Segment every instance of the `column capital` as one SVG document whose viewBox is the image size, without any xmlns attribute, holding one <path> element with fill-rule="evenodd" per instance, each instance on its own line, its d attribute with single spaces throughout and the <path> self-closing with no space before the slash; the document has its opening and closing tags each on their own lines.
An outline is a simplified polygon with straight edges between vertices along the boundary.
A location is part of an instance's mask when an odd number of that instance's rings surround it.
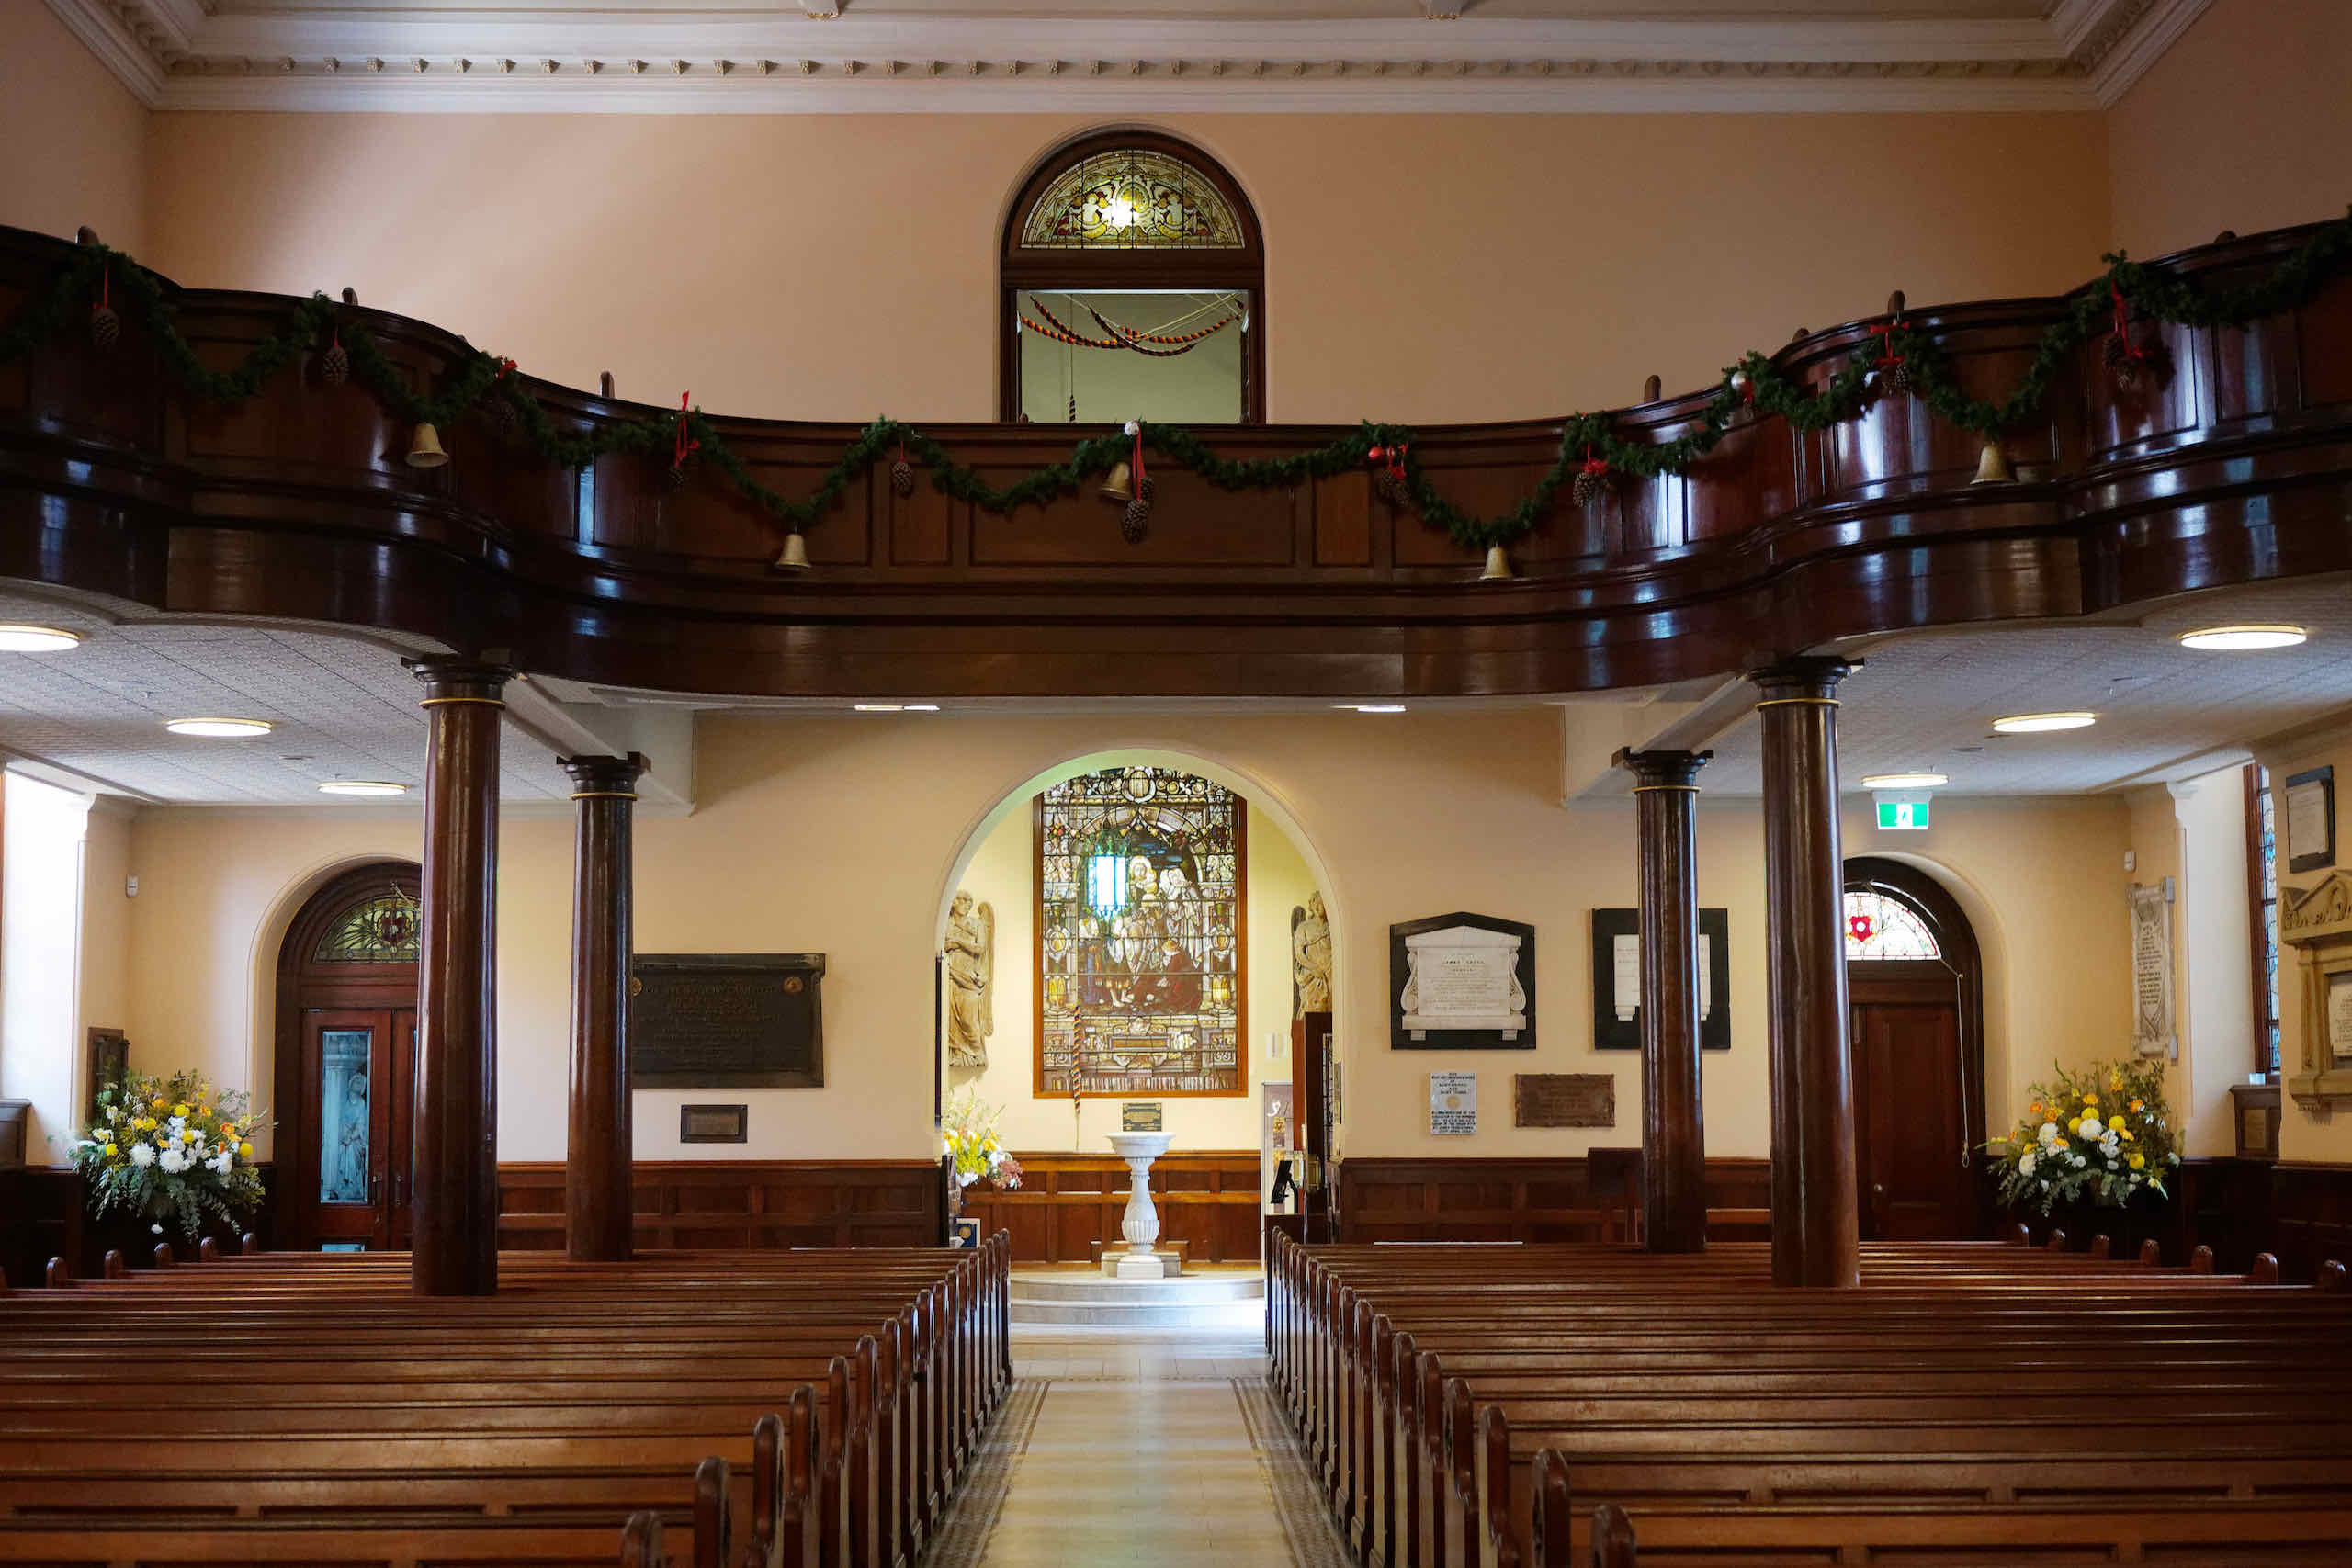
<svg viewBox="0 0 2352 1568">
<path fill-rule="evenodd" d="M 1781 703 L 1835 704 L 1838 684 L 1864 661 L 1829 656 L 1794 656 L 1750 668 L 1744 677 L 1758 687 L 1758 707 Z"/>
<path fill-rule="evenodd" d="M 426 689 L 421 705 L 459 702 L 481 702 L 503 706 L 503 689 L 516 672 L 507 665 L 458 657 L 404 659 L 402 662 Z"/>
<path fill-rule="evenodd" d="M 1674 750 L 1639 750 L 1622 747 L 1612 757 L 1612 764 L 1629 770 L 1634 777 L 1636 792 L 1653 789 L 1674 789 L 1695 790 L 1695 774 L 1713 755 L 1712 750 L 1697 751 Z"/>
<path fill-rule="evenodd" d="M 575 784 L 574 800 L 609 796 L 635 799 L 637 780 L 651 767 L 642 753 L 631 752 L 625 756 L 597 755 L 565 757 L 558 761 Z"/>
</svg>

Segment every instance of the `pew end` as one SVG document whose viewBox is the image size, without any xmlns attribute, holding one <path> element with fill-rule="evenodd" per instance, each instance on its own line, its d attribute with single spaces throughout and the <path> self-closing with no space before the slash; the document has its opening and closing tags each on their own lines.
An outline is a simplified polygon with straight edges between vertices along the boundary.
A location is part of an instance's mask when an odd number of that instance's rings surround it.
<svg viewBox="0 0 2352 1568">
<path fill-rule="evenodd" d="M 2340 1261 L 2331 1259 L 2324 1262 L 2316 1272 L 2313 1288 L 2320 1292 L 2337 1293 L 2346 1291 L 2346 1267 Z M 0 1292 L 5 1292 L 5 1280 L 0 1280 Z"/>
<path fill-rule="evenodd" d="M 199 1239 L 198 1247 L 198 1261 L 201 1263 L 214 1263 L 219 1261 L 220 1257 L 216 1242 L 209 1235 Z"/>
<path fill-rule="evenodd" d="M 2112 1245 L 2111 1238 L 2106 1235 L 2100 1234 L 2093 1236 L 2089 1249 L 2089 1256 L 2096 1259 L 2104 1260 L 2110 1258 Z"/>
<path fill-rule="evenodd" d="M 2210 1246 L 2199 1245 L 2191 1253 L 2188 1267 L 2191 1273 L 2199 1275 L 2211 1275 L 2214 1271 L 2214 1258 Z"/>
<path fill-rule="evenodd" d="M 632 1515 L 626 1523 L 622 1536 L 621 1568 L 667 1568 L 662 1527 L 659 1514 L 650 1510 L 641 1510 Z"/>
<path fill-rule="evenodd" d="M 2279 1264 L 2276 1256 L 2268 1252 L 2263 1252 L 2256 1255 L 2252 1261 L 2249 1279 L 2251 1283 L 2258 1285 L 2276 1285 L 2279 1283 Z"/>
<path fill-rule="evenodd" d="M 167 1269 L 175 1266 L 176 1257 L 171 1245 L 168 1241 L 155 1243 L 153 1253 L 153 1266 L 158 1269 Z"/>
<path fill-rule="evenodd" d="M 2162 1246 L 2154 1237 L 2143 1239 L 2140 1247 L 2138 1256 L 2139 1261 L 2143 1266 L 2152 1268 L 2160 1267 L 2162 1262 Z"/>
<path fill-rule="evenodd" d="M 262 1250 L 255 1233 L 250 1230 L 242 1234 L 239 1243 L 239 1257 L 257 1256 Z"/>
<path fill-rule="evenodd" d="M 72 1283 L 70 1269 L 62 1257 L 52 1257 L 47 1263 L 44 1273 L 44 1283 L 49 1288 L 62 1288 Z"/>
<path fill-rule="evenodd" d="M 104 1255 L 102 1260 L 102 1274 L 105 1279 L 111 1280 L 123 1278 L 129 1273 L 123 1255 L 119 1249 L 108 1249 Z"/>
<path fill-rule="evenodd" d="M 1592 1521 L 1590 1568 L 1637 1568 L 1636 1541 L 1634 1529 L 1623 1510 L 1614 1504 L 1604 1503 L 1596 1507 Z"/>
</svg>

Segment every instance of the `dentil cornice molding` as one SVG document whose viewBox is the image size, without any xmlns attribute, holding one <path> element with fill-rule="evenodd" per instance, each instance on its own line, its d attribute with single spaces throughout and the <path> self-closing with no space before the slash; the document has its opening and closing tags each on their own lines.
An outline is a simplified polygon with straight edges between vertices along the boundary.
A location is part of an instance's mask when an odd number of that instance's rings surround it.
<svg viewBox="0 0 2352 1568">
<path fill-rule="evenodd" d="M 171 110 L 682 113 L 999 112 L 1783 112 L 2087 109 L 2116 102 L 2211 0 L 2056 0 L 2046 18 L 1693 17 L 1646 19 L 1481 18 L 1448 0 L 1378 0 L 1382 14 L 1307 21 L 863 13 L 854 0 L 790 0 L 778 9 L 708 8 L 597 12 L 390 6 L 370 10 L 225 10 L 214 0 L 47 0 L 52 11 L 150 107 Z"/>
</svg>

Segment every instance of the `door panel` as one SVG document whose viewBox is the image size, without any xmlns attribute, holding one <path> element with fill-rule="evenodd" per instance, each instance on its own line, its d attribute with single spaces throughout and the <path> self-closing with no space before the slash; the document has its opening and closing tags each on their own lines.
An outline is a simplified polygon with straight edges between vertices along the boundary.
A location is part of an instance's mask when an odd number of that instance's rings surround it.
<svg viewBox="0 0 2352 1568">
<path fill-rule="evenodd" d="M 312 1210 L 312 1234 L 322 1242 L 376 1244 L 389 1112 L 381 1090 L 390 1072 L 388 1017 L 379 1010 L 307 1009 L 303 1025 L 306 1123 L 319 1130 L 317 1138 L 303 1153 L 300 1175 Z"/>
<path fill-rule="evenodd" d="M 1869 980 L 1859 964 L 1849 975 L 1858 1172 L 1863 1235 L 1871 1240 L 1963 1239 L 1973 1232 L 1965 1096 L 1962 1071 L 1958 1003 L 1951 980 Z"/>
</svg>

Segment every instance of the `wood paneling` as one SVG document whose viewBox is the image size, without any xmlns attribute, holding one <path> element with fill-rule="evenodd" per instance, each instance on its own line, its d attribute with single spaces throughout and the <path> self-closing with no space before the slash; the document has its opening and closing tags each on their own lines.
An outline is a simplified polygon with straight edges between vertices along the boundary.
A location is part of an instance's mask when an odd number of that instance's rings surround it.
<svg viewBox="0 0 2352 1568">
<path fill-rule="evenodd" d="M 1130 1182 L 1125 1164 L 1114 1156 L 1060 1153 L 1016 1153 L 1024 1173 L 1023 1187 L 1008 1193 L 983 1182 L 965 1190 L 963 1213 L 980 1217 L 982 1233 L 1010 1232 L 1015 1262 L 1086 1262 L 1093 1244 L 1122 1245 L 1120 1226 Z M 1170 1152 L 1153 1164 L 1150 1187 L 1164 1242 L 1187 1241 L 1193 1262 L 1254 1262 L 1260 1258 L 1261 1210 L 1259 1154 L 1253 1150 Z"/>
<path fill-rule="evenodd" d="M 2270 1189 L 2272 1249 L 2280 1259 L 2283 1279 L 2290 1282 L 2310 1281 L 2319 1263 L 2332 1259 L 2352 1266 L 2352 1164 L 2284 1163 L 2272 1167 Z"/>
<path fill-rule="evenodd" d="M 810 573 L 774 571 L 781 528 L 705 465 L 672 490 L 662 454 L 614 453 L 578 474 L 533 456 L 483 414 L 440 431 L 454 462 L 435 471 L 404 465 L 408 428 L 364 390 L 289 367 L 233 412 L 191 403 L 137 321 L 102 360 L 77 322 L 0 374 L 0 576 L 119 597 L 171 613 L 340 620 L 470 650 L 501 647 L 535 672 L 670 690 L 790 696 L 1274 695 L 1339 700 L 1538 694 L 1655 683 L 1736 671 L 1753 651 L 1915 627 L 2087 615 L 2211 587 L 2352 570 L 2351 279 L 2336 278 L 2296 311 L 2236 331 L 2168 330 L 2169 371 L 2131 394 L 2114 389 L 2096 337 L 2056 369 L 2045 414 L 2009 435 L 2019 482 L 1974 486 L 1975 441 L 1906 399 L 1883 399 L 1861 418 L 1811 434 L 1752 414 L 1686 477 L 1617 482 L 1586 508 L 1557 493 L 1511 552 L 1520 578 L 1478 581 L 1480 552 L 1375 495 L 1357 467 L 1265 491 L 1223 491 L 1164 461 L 1151 465 L 1160 495 L 1145 540 L 1130 546 L 1091 485 L 1001 516 L 947 498 L 921 472 L 912 497 L 892 496 L 884 466 L 854 478 L 807 535 Z M 1441 495 L 1488 515 L 1516 505 L 1559 455 L 1558 420 L 1421 429 L 1412 455 Z M 1959 305 L 1911 312 L 1976 395 L 2005 398 L 2063 299 Z M 787 496 L 810 494 L 859 427 L 712 418 L 751 474 Z M 1116 426 L 933 425 L 925 432 L 995 484 L 1007 482 Z M 290 299 L 165 288 L 181 326 L 221 366 L 288 325 Z M 353 307 L 413 386 L 439 384 L 462 345 L 438 328 Z M 0 318 L 42 293 L 73 248 L 26 231 L 0 230 Z M 2310 234 L 2286 230 L 2184 253 L 2170 264 L 2192 278 L 2260 276 Z M 1343 428 L 1238 425 L 1201 433 L 1220 459 L 1283 457 L 1344 437 Z M 556 428 L 580 432 L 674 412 L 526 381 Z M 1859 321 L 1789 344 L 1779 363 L 1816 386 L 1870 338 Z M 1616 413 L 1628 439 L 1667 439 L 1698 415 L 1704 399 L 1688 393 Z"/>
<path fill-rule="evenodd" d="M 944 1190 L 938 1165 L 925 1161 L 637 1161 L 632 1170 L 634 1246 L 639 1248 L 920 1247 L 938 1244 L 944 1234 Z M 502 1250 L 561 1250 L 565 1245 L 565 1168 L 560 1161 L 500 1165 L 498 1240 Z"/>
<path fill-rule="evenodd" d="M 1630 1242 L 1640 1238 L 1643 1201 L 1640 1149 L 1595 1149 L 1589 1156 L 1532 1158 L 1354 1158 L 1338 1163 L 1340 1240 L 1350 1243 L 1393 1241 Z M 1708 1235 L 1714 1239 L 1760 1239 L 1770 1234 L 1770 1164 L 1762 1159 L 1721 1158 L 1707 1161 Z"/>
</svg>

